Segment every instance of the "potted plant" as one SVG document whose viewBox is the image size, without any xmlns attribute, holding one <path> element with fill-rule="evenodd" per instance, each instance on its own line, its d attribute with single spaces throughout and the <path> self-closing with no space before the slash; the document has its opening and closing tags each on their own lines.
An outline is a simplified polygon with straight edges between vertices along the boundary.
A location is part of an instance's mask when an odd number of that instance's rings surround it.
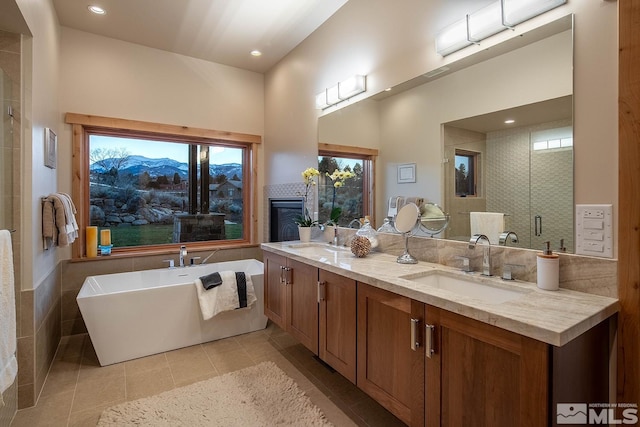
<svg viewBox="0 0 640 427">
<path fill-rule="evenodd" d="M 347 170 L 340 171 L 339 169 L 335 169 L 332 174 L 326 174 L 333 183 L 333 193 L 329 220 L 324 225 L 324 237 L 327 242 L 332 242 L 335 235 L 335 230 L 338 225 L 338 221 L 342 213 L 342 208 L 335 206 L 337 189 L 343 187 L 346 180 L 355 176 L 355 174 Z"/>
<path fill-rule="evenodd" d="M 312 218 L 308 209 L 308 197 L 310 188 L 317 185 L 316 179 L 319 175 L 319 171 L 314 168 L 308 168 L 302 172 L 303 181 L 305 185 L 305 190 L 303 195 L 304 199 L 304 211 L 303 215 L 298 216 L 294 221 L 298 226 L 299 233 L 301 242 L 306 242 L 310 241 L 311 233 L 311 227 L 318 225 L 317 221 Z"/>
</svg>

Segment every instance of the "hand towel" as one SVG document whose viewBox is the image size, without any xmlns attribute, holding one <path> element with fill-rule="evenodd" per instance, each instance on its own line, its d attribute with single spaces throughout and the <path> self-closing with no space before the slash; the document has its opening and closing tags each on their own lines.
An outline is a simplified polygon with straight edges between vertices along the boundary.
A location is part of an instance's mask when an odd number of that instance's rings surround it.
<svg viewBox="0 0 640 427">
<path fill-rule="evenodd" d="M 222 279 L 219 272 L 215 272 L 208 275 L 199 278 L 205 290 L 209 290 L 215 287 L 222 285 L 223 280 Z"/>
<path fill-rule="evenodd" d="M 222 280 L 222 284 L 206 291 L 201 278 L 196 279 L 195 284 L 203 319 L 207 320 L 222 312 L 250 306 L 257 301 L 254 288 L 249 274 L 238 275 L 232 271 L 221 271 L 219 274 Z M 244 293 L 242 289 L 246 284 L 246 297 L 238 293 Z M 244 285 L 242 278 L 244 275 Z"/>
<path fill-rule="evenodd" d="M 79 228 L 76 220 L 75 215 L 77 211 L 70 196 L 65 193 L 57 193 L 57 195 L 63 203 L 65 212 L 65 227 L 69 242 L 72 243 L 79 235 Z"/>
<path fill-rule="evenodd" d="M 2 395 L 13 383 L 16 377 L 17 371 L 16 346 L 16 321 L 13 259 L 11 243 L 11 236 L 9 230 L 0 230 L 0 346 L 0 402 L 2 402 Z"/>
<path fill-rule="evenodd" d="M 491 244 L 499 244 L 499 236 L 504 230 L 504 213 L 486 212 L 470 212 L 470 221 L 471 235 L 478 234 L 483 234 L 488 237 Z"/>
</svg>

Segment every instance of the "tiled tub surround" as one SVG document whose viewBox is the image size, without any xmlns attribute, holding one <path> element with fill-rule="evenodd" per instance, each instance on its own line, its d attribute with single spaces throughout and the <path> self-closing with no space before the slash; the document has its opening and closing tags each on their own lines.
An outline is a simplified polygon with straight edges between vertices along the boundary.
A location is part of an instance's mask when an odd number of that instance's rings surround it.
<svg viewBox="0 0 640 427">
<path fill-rule="evenodd" d="M 534 283 L 519 281 L 505 283 L 499 277 L 483 278 L 477 274 L 470 276 L 456 268 L 425 261 L 411 265 L 397 263 L 395 254 L 375 252 L 364 258 L 357 258 L 348 250 L 329 250 L 316 246 L 297 246 L 291 242 L 262 244 L 263 250 L 273 252 L 358 281 L 486 323 L 556 346 L 562 346 L 612 315 L 618 311 L 618 299 L 565 289 L 557 291 L 545 291 L 538 289 Z M 513 287 L 524 292 L 522 297 L 503 303 L 490 303 L 420 284 L 400 277 L 438 271 L 451 275 L 458 275 L 462 278 L 489 282 L 501 287 Z M 413 255 L 422 260 L 428 252 L 433 257 L 440 251 L 446 259 L 445 251 L 437 247 L 437 239 L 424 239 L 434 246 L 410 250 Z M 388 245 L 385 250 L 391 252 L 398 252 Z M 381 236 L 385 241 L 387 237 L 396 239 L 401 236 Z M 451 251 L 451 256 L 461 255 L 456 251 Z M 474 257 L 472 265 L 478 265 Z"/>
</svg>

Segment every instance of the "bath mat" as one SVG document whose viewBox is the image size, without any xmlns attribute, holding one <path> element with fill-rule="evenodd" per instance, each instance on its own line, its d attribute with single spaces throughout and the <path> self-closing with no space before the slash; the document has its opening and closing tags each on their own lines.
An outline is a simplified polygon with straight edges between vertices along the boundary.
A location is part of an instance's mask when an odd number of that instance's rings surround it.
<svg viewBox="0 0 640 427">
<path fill-rule="evenodd" d="M 151 426 L 155 427 L 170 426 L 244 426 L 332 426 L 318 407 L 314 405 L 294 381 L 272 362 L 264 362 L 254 366 L 148 397 L 110 407 L 102 413 L 98 426 Z"/>
</svg>

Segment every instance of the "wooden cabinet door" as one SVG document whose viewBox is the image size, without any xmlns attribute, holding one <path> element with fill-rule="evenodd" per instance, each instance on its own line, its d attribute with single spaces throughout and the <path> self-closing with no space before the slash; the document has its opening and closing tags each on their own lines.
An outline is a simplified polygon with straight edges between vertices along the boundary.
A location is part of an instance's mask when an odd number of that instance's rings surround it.
<svg viewBox="0 0 640 427">
<path fill-rule="evenodd" d="M 424 426 L 424 353 L 421 347 L 412 350 L 412 319 L 416 320 L 415 324 L 424 326 L 424 304 L 399 295 L 358 282 L 357 289 L 358 312 L 357 317 L 357 385 L 364 391 L 404 422 L 412 426 Z"/>
<path fill-rule="evenodd" d="M 543 426 L 548 424 L 549 348 L 547 344 L 431 306 L 426 306 L 426 323 L 433 326 L 433 354 L 426 358 L 426 402 L 425 417 L 427 426 Z"/>
<path fill-rule="evenodd" d="M 324 270 L 319 270 L 319 325 L 319 357 L 346 378 L 355 384 L 356 378 L 356 281 Z"/>
<path fill-rule="evenodd" d="M 294 260 L 288 259 L 287 270 L 289 280 L 286 285 L 287 289 L 287 312 L 286 321 L 287 325 L 286 330 L 301 343 L 317 355 L 318 349 L 318 268 Z"/>
<path fill-rule="evenodd" d="M 264 312 L 267 317 L 283 329 L 286 330 L 286 323 L 285 319 L 286 315 L 286 295 L 285 274 L 286 258 L 282 256 L 265 251 L 263 254 L 264 273 Z"/>
</svg>

